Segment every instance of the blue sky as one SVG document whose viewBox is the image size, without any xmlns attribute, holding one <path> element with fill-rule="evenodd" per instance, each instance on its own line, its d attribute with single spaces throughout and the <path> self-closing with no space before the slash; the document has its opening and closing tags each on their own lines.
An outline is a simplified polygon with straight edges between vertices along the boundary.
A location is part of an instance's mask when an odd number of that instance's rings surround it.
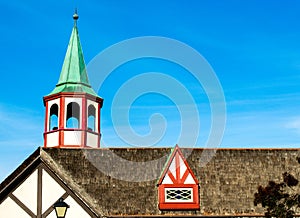
<svg viewBox="0 0 300 218">
<path fill-rule="evenodd" d="M 11 0 L 13 1 L 0 1 L 2 19 L 0 20 L 1 64 L 0 121 L 0 180 L 2 180 L 39 146 L 43 145 L 44 106 L 41 98 L 51 92 L 57 82 L 73 25 L 72 16 L 75 7 L 78 7 L 79 19 L 78 23 L 81 42 L 87 64 L 101 51 L 118 42 L 135 37 L 148 36 L 159 36 L 171 38 L 187 44 L 202 54 L 214 70 L 223 88 L 226 101 L 227 116 L 226 127 L 221 147 L 231 147 L 235 148 L 246 147 L 299 147 L 300 131 L 300 1 L 225 0 L 213 1 L 164 1 L 154 0 L 150 1 L 116 0 L 98 1 L 94 0 L 86 1 L 31 1 Z M 122 85 L 130 78 L 149 71 L 166 73 L 184 84 L 194 98 L 200 112 L 201 124 L 200 134 L 197 146 L 203 146 L 209 133 L 210 123 L 210 115 L 209 102 L 201 86 L 181 68 L 165 61 L 148 59 L 143 61 L 129 62 L 115 70 L 98 91 L 105 100 L 102 113 L 102 130 L 104 143 L 111 146 L 127 146 L 116 138 L 110 116 L 113 96 Z M 159 129 L 162 121 L 167 124 L 164 136 L 155 145 L 172 146 L 177 143 L 180 126 L 180 114 L 176 108 L 176 103 L 161 95 L 150 93 L 134 101 L 129 117 L 132 127 L 138 134 L 145 135 L 149 132 L 149 117 L 156 112 L 164 115 L 163 120 L 159 119 L 152 124 Z"/>
</svg>

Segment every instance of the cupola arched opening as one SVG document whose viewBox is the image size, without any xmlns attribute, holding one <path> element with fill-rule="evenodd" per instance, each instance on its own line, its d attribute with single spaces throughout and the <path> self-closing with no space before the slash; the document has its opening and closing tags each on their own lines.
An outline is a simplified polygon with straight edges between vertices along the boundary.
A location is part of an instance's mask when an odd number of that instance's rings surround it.
<svg viewBox="0 0 300 218">
<path fill-rule="evenodd" d="M 95 124 L 96 120 L 95 118 L 96 114 L 96 110 L 94 106 L 93 105 L 89 105 L 88 110 L 88 120 L 87 124 L 88 130 L 95 132 L 96 122 Z"/>
<path fill-rule="evenodd" d="M 66 128 L 79 128 L 80 124 L 80 108 L 79 104 L 75 102 L 72 102 L 67 105 Z"/>
<path fill-rule="evenodd" d="M 57 130 L 58 128 L 58 111 L 59 109 L 57 104 L 53 104 L 50 108 L 50 115 L 49 126 L 49 130 Z"/>
</svg>

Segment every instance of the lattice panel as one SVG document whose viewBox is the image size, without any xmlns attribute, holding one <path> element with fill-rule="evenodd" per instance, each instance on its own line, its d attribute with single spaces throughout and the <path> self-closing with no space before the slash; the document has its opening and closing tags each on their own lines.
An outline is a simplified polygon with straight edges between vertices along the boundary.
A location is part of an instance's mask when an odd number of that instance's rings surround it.
<svg viewBox="0 0 300 218">
<path fill-rule="evenodd" d="M 192 189 L 190 188 L 177 188 L 172 189 L 166 188 L 165 191 L 165 201 L 168 202 L 191 202 L 193 201 L 192 196 L 193 196 Z"/>
</svg>

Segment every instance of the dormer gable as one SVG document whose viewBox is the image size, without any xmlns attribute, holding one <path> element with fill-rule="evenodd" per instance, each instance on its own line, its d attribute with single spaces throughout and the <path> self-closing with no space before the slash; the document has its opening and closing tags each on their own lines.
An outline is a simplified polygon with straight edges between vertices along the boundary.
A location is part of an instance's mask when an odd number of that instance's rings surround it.
<svg viewBox="0 0 300 218">
<path fill-rule="evenodd" d="M 171 154 L 169 158 L 158 182 L 159 202 L 159 209 L 164 210 L 182 210 L 199 209 L 199 185 L 198 181 L 193 172 L 189 166 L 178 145 L 176 145 Z"/>
</svg>

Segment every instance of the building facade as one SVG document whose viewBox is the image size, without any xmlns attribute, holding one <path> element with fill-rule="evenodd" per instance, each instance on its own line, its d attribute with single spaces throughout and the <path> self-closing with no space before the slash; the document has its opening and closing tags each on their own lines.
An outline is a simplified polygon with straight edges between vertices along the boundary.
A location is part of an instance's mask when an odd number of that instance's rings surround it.
<svg viewBox="0 0 300 218">
<path fill-rule="evenodd" d="M 300 149 L 219 149 L 181 148 L 177 145 L 173 148 L 101 148 L 100 143 L 101 135 L 100 120 L 100 114 L 103 103 L 103 99 L 96 94 L 89 83 L 78 33 L 77 24 L 78 15 L 75 13 L 73 29 L 59 80 L 53 91 L 48 95 L 44 97 L 45 117 L 44 146 L 39 148 L 30 156 L 9 176 L 0 185 L 0 217 L 21 218 L 55 218 L 54 203 L 61 198 L 70 206 L 67 212 L 66 218 L 111 217 L 260 217 L 264 214 L 262 207 L 254 207 L 254 194 L 257 190 L 258 185 L 265 184 L 270 180 L 281 180 L 282 173 L 286 171 L 299 175 L 298 164 L 296 159 L 300 154 Z"/>
</svg>

